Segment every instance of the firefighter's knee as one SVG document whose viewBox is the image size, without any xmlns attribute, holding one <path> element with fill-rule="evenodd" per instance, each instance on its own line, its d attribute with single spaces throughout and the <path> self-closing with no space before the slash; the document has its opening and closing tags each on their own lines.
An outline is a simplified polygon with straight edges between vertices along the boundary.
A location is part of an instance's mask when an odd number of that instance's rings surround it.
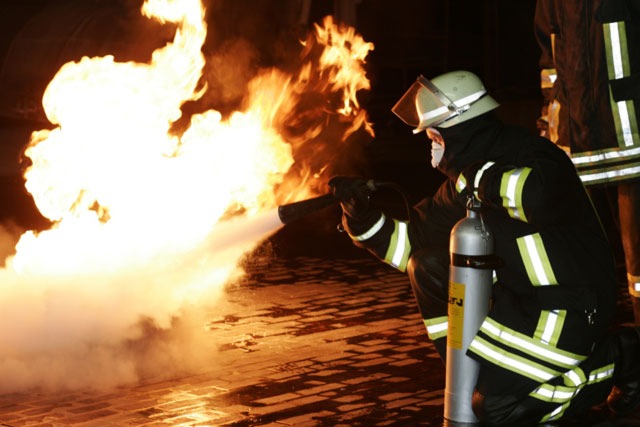
<svg viewBox="0 0 640 427">
<path fill-rule="evenodd" d="M 478 390 L 474 390 L 472 398 L 472 409 L 475 415 L 483 426 L 517 426 L 522 424 L 525 419 L 525 411 L 519 400 L 516 397 L 507 395 L 491 396 L 482 395 Z"/>
<path fill-rule="evenodd" d="M 434 294 L 441 298 L 448 294 L 448 254 L 445 256 L 433 254 L 426 250 L 420 250 L 412 255 L 409 260 L 407 267 L 407 273 L 414 290 L 418 294 Z"/>
</svg>

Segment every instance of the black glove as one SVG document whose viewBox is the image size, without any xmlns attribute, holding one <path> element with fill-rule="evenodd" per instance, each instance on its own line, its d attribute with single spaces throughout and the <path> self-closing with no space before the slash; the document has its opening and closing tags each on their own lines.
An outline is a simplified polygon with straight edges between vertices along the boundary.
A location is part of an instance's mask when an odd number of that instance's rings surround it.
<svg viewBox="0 0 640 427">
<path fill-rule="evenodd" d="M 328 184 L 331 188 L 334 197 L 339 201 L 344 212 L 348 215 L 354 218 L 361 216 L 368 211 L 369 205 L 369 196 L 374 187 L 373 182 L 360 177 L 336 176 L 329 180 Z"/>
</svg>

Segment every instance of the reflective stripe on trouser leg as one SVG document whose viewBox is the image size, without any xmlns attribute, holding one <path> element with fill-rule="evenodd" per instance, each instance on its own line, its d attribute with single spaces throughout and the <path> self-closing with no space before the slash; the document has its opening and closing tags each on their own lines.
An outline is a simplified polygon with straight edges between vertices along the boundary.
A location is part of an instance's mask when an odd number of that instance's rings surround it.
<svg viewBox="0 0 640 427">
<path fill-rule="evenodd" d="M 613 362 L 615 358 L 615 339 L 610 335 L 597 345 L 591 355 L 576 367 L 548 381 L 533 386 L 533 390 L 527 395 L 522 390 L 532 383 L 523 378 L 505 373 L 493 366 L 482 366 L 478 380 L 478 392 L 474 397 L 474 409 L 481 420 L 490 423 L 512 426 L 529 425 L 580 414 L 605 400 L 611 390 L 613 383 Z M 502 377 L 504 381 L 496 381 L 496 377 Z"/>
<path fill-rule="evenodd" d="M 625 258 L 625 263 L 629 287 L 629 294 L 634 297 L 640 297 L 640 190 L 640 182 L 632 182 L 618 184 L 618 204 L 619 210 L 620 232 Z"/>
</svg>

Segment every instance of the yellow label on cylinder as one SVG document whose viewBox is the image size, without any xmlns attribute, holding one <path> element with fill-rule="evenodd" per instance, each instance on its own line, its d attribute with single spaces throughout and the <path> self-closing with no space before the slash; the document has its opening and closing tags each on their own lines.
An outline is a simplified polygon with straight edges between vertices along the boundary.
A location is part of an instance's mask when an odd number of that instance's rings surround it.
<svg viewBox="0 0 640 427">
<path fill-rule="evenodd" d="M 448 322 L 448 326 L 447 345 L 455 349 L 463 349 L 463 344 L 464 311 L 465 285 L 460 283 L 449 282 Z"/>
</svg>

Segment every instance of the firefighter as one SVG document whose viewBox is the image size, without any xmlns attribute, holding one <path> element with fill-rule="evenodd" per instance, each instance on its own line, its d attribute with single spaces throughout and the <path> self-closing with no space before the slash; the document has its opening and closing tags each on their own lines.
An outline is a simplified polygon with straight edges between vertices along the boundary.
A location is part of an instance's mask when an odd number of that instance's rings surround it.
<svg viewBox="0 0 640 427">
<path fill-rule="evenodd" d="M 611 218 L 610 239 L 617 247 L 621 241 L 630 298 L 636 324 L 640 325 L 640 136 L 638 125 L 640 116 L 640 0 L 537 0 L 534 22 L 535 36 L 540 47 L 541 88 L 544 97 L 543 112 L 538 124 L 541 133 L 563 148 L 570 156 L 582 180 L 590 192 L 602 219 Z"/>
<path fill-rule="evenodd" d="M 467 197 L 476 197 L 483 205 L 482 217 L 495 237 L 495 253 L 503 262 L 495 271 L 491 310 L 471 342 L 467 354 L 481 364 L 473 399 L 473 411 L 484 424 L 513 426 L 574 416 L 607 399 L 613 411 L 624 414 L 635 409 L 640 401 L 640 372 L 634 364 L 640 357 L 640 330 L 629 326 L 610 333 L 616 298 L 616 281 L 613 255 L 590 199 L 568 156 L 553 143 L 524 129 L 502 123 L 494 113 L 499 104 L 487 93 L 480 79 L 469 71 L 454 71 L 429 80 L 421 75 L 392 109 L 394 113 L 417 132 L 425 131 L 432 143 L 431 164 L 448 177 L 432 196 L 413 206 L 408 220 L 397 220 L 369 204 L 370 182 L 361 177 L 336 176 L 329 183 L 343 210 L 342 226 L 357 246 L 364 248 L 388 264 L 407 273 L 428 333 L 444 360 L 446 354 L 449 234 L 454 224 L 466 215 Z"/>
</svg>

